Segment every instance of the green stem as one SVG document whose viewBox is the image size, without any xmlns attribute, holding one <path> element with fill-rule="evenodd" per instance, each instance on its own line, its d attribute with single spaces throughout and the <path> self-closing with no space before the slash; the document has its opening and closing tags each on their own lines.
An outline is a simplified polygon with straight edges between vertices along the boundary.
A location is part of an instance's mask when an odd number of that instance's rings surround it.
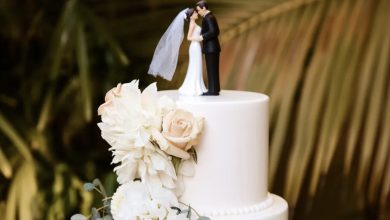
<svg viewBox="0 0 390 220">
<path fill-rule="evenodd" d="M 106 197 L 101 200 L 103 201 L 112 199 L 112 195 L 111 197 Z"/>
<path fill-rule="evenodd" d="M 93 188 L 102 195 L 104 196 L 101 190 L 100 190 L 96 187 Z"/>
<path fill-rule="evenodd" d="M 95 210 L 98 211 L 99 211 L 106 208 L 107 207 L 109 206 L 103 206 Z M 87 219 L 91 218 L 92 216 L 93 215 L 89 215 L 88 217 L 87 215 Z"/>
</svg>

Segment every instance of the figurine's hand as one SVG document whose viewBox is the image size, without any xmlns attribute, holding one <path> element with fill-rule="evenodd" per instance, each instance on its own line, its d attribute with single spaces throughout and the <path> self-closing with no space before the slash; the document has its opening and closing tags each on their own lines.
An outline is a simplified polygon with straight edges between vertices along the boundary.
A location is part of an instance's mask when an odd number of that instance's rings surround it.
<svg viewBox="0 0 390 220">
<path fill-rule="evenodd" d="M 203 37 L 201 36 L 197 37 L 193 37 L 193 40 L 199 42 L 203 41 Z"/>
<path fill-rule="evenodd" d="M 200 42 L 203 41 L 199 38 L 201 37 L 188 37 L 190 38 L 186 38 L 190 41 Z"/>
</svg>

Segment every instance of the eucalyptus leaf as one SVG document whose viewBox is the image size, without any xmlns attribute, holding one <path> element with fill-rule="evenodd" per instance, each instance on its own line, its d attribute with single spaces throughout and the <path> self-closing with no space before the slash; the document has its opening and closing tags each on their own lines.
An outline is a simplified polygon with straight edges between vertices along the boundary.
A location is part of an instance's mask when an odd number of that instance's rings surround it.
<svg viewBox="0 0 390 220">
<path fill-rule="evenodd" d="M 197 220 L 212 220 L 208 217 L 204 216 L 200 216 Z"/>
<path fill-rule="evenodd" d="M 92 183 L 93 185 L 99 187 L 97 186 L 101 185 L 101 181 L 97 178 L 95 179 L 94 179 Z"/>
<path fill-rule="evenodd" d="M 89 219 L 85 216 L 81 214 L 76 214 L 72 216 L 71 215 L 71 220 L 86 220 Z"/>
<path fill-rule="evenodd" d="M 110 215 L 106 215 L 101 219 L 104 220 L 113 220 L 113 217 Z"/>
<path fill-rule="evenodd" d="M 85 190 L 90 192 L 94 190 L 95 187 L 94 184 L 90 183 L 85 183 L 83 186 Z"/>
<path fill-rule="evenodd" d="M 96 178 L 96 179 L 93 180 L 92 184 L 97 187 L 98 187 L 100 191 L 99 193 L 105 198 L 107 198 L 108 197 L 105 189 L 100 180 Z"/>
<path fill-rule="evenodd" d="M 101 216 L 99 212 L 98 212 L 96 208 L 92 208 L 91 213 L 92 211 L 92 220 L 96 220 L 100 218 L 101 218 Z"/>
</svg>

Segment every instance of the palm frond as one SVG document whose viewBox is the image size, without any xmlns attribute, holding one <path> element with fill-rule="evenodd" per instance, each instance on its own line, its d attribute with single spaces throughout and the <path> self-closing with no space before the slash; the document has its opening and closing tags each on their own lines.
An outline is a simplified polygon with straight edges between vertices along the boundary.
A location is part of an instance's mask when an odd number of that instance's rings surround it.
<svg viewBox="0 0 390 220">
<path fill-rule="evenodd" d="M 279 16 L 298 9 L 299 8 L 304 6 L 314 4 L 320 0 L 291 0 L 289 1 L 282 1 L 282 3 L 277 4 L 273 2 L 274 6 L 269 9 L 263 11 L 257 15 L 249 18 L 230 29 L 224 31 L 224 32 L 221 36 L 221 43 L 223 44 L 228 41 L 232 39 L 236 36 L 246 32 L 246 31 L 250 30 L 254 27 L 258 26 L 261 23 L 265 21 Z M 245 9 L 249 8 L 247 6 Z M 248 6 L 251 7 L 252 5 Z"/>
<path fill-rule="evenodd" d="M 28 161 L 32 161 L 33 159 L 27 143 L 26 142 L 16 130 L 12 125 L 12 123 L 8 121 L 4 115 L 0 112 L 0 131 L 2 131 L 5 136 L 10 139 L 23 158 Z"/>
<path fill-rule="evenodd" d="M 84 116 L 86 120 L 86 121 L 90 121 L 92 118 L 92 110 L 91 89 L 90 82 L 91 80 L 89 76 L 89 62 L 87 52 L 87 45 L 83 24 L 82 22 L 79 22 L 77 29 L 77 44 L 78 46 L 76 47 L 77 53 L 77 58 L 79 67 L 81 88 L 82 92 L 84 107 Z"/>
<path fill-rule="evenodd" d="M 384 140 L 378 145 L 378 134 L 383 134 L 383 121 L 379 121 L 385 110 L 383 103 L 388 85 L 388 46 L 384 43 L 386 36 L 384 29 L 386 15 L 382 12 L 388 8 L 383 1 L 379 3 L 364 0 L 356 1 L 291 1 L 282 3 L 248 18 L 225 32 L 222 38 L 225 48 L 241 47 L 233 53 L 231 48 L 226 56 L 223 52 L 221 57 L 229 60 L 236 57 L 234 64 L 223 64 L 222 80 L 227 88 L 248 89 L 271 94 L 271 140 L 270 167 L 271 185 L 275 184 L 275 179 L 283 164 L 280 158 L 287 158 L 285 194 L 293 208 L 301 196 L 304 180 L 310 174 L 309 193 L 312 197 L 316 195 L 336 158 L 336 152 L 344 152 L 344 173 L 352 179 L 351 166 L 356 160 L 358 165 L 358 191 L 368 183 L 373 183 L 371 193 L 387 187 L 380 181 L 386 178 L 383 173 L 388 157 L 387 149 L 390 143 Z M 370 172 L 372 165 L 376 171 L 375 179 Z M 373 166 L 374 154 L 379 160 Z M 252 59 L 254 50 L 256 59 Z"/>
<path fill-rule="evenodd" d="M 375 73 L 377 74 L 372 81 L 372 92 L 370 96 L 371 97 L 368 103 L 367 123 L 365 126 L 366 128 L 363 135 L 362 151 L 360 156 L 359 171 L 357 179 L 357 185 L 358 189 L 362 189 L 366 179 L 367 179 L 371 161 L 372 161 L 372 156 L 375 150 L 377 135 L 380 131 L 379 125 L 381 122 L 380 118 L 382 109 L 385 92 L 389 85 L 386 81 L 387 77 L 388 69 L 389 52 L 390 47 L 389 42 L 389 34 L 388 29 L 382 29 L 382 31 L 378 29 L 374 34 L 380 35 L 379 40 L 381 48 L 376 56 L 378 56 Z M 378 16 L 377 25 L 382 27 L 390 17 L 386 15 L 390 5 L 389 5 L 388 1 L 381 1 L 378 7 Z"/>
<path fill-rule="evenodd" d="M 13 169 L 9 161 L 3 151 L 0 145 L 0 170 L 4 177 L 8 179 L 12 177 L 13 173 Z"/>
<path fill-rule="evenodd" d="M 12 184 L 7 197 L 7 203 L 5 219 L 10 220 L 16 219 L 16 215 L 22 220 L 29 220 L 33 219 L 33 209 L 30 207 L 33 203 L 34 198 L 37 192 L 37 184 L 35 176 L 35 165 L 28 161 L 24 162 L 18 170 L 11 184 Z"/>
</svg>

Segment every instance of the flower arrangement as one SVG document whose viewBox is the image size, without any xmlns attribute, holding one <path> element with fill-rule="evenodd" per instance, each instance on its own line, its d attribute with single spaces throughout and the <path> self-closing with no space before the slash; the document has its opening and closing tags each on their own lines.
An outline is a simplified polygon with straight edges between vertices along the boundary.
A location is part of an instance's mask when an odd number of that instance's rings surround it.
<svg viewBox="0 0 390 220">
<path fill-rule="evenodd" d="M 175 102 L 167 96 L 158 97 L 156 83 L 150 84 L 142 93 L 138 87 L 138 80 L 129 83 L 120 84 L 108 91 L 105 97 L 105 103 L 98 108 L 98 113 L 101 117 L 101 122 L 97 124 L 101 131 L 102 137 L 109 143 L 113 158 L 112 163 L 117 165 L 114 169 L 117 175 L 117 180 L 120 185 L 112 197 L 108 197 L 104 193 L 104 206 L 101 210 L 108 213 L 102 217 L 93 210 L 92 217 L 96 215 L 96 219 L 135 220 L 142 219 L 158 220 L 172 220 L 191 219 L 192 208 L 188 205 L 182 204 L 178 200 L 184 189 L 182 181 L 183 176 L 190 176 L 194 174 L 194 165 L 196 161 L 196 153 L 194 146 L 199 142 L 203 128 L 204 118 L 195 116 L 186 110 L 177 108 Z M 86 183 L 85 188 L 90 191 L 96 189 L 101 192 L 97 187 L 101 187 L 100 182 L 96 180 L 92 183 Z M 72 220 L 81 219 L 87 219 L 82 214 L 73 215 Z M 205 220 L 209 218 L 197 214 L 199 220 Z M 186 210 L 179 209 L 184 206 Z"/>
</svg>

